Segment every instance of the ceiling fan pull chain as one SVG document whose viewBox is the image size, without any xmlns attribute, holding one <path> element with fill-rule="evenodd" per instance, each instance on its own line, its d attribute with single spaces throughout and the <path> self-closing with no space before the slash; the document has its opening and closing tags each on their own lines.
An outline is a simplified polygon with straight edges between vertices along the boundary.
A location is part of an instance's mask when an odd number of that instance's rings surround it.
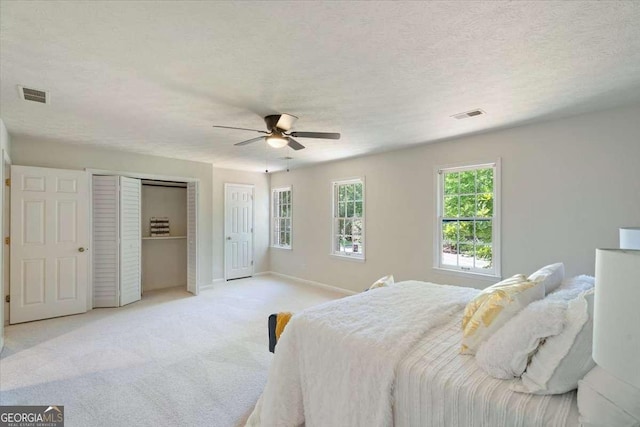
<svg viewBox="0 0 640 427">
<path fill-rule="evenodd" d="M 268 144 L 265 137 L 265 144 L 264 142 L 265 150 L 265 173 L 269 173 L 268 166 L 268 154 L 269 152 L 268 148 Z"/>
</svg>

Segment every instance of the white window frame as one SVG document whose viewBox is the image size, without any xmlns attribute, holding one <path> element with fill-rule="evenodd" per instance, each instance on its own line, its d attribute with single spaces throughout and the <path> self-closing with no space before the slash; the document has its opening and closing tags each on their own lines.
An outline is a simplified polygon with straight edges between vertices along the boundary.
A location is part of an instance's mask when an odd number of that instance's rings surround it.
<svg viewBox="0 0 640 427">
<path fill-rule="evenodd" d="M 361 262 L 365 262 L 366 244 L 366 186 L 364 177 L 357 177 L 353 178 L 343 179 L 333 181 L 331 185 L 332 202 L 331 221 L 331 239 L 330 255 L 341 259 Z M 336 189 L 341 185 L 357 184 L 357 183 L 362 185 L 362 234 L 362 254 L 355 254 L 346 252 L 336 251 L 335 249 L 337 245 L 337 226 L 339 218 L 338 216 L 338 199 L 339 193 Z"/>
<path fill-rule="evenodd" d="M 271 190 L 270 217 L 270 247 L 278 249 L 292 250 L 293 238 L 293 224 L 292 220 L 293 216 L 293 211 L 292 207 L 293 203 L 293 195 L 292 186 L 287 186 L 283 187 L 273 188 Z M 275 240 L 275 222 L 277 218 L 278 222 L 281 219 L 289 219 L 290 223 L 289 236 L 289 245 L 278 244 Z M 289 213 L 289 217 L 281 217 L 275 215 L 276 207 L 275 200 L 275 193 L 290 191 Z"/>
<path fill-rule="evenodd" d="M 462 276 L 497 279 L 501 279 L 501 181 L 501 158 L 493 162 L 472 162 L 461 164 L 440 166 L 435 168 L 435 181 L 436 189 L 435 194 L 437 195 L 436 206 L 434 244 L 434 269 L 444 272 Z M 493 168 L 494 174 L 493 200 L 494 202 L 492 224 L 492 258 L 493 268 L 490 270 L 478 268 L 472 268 L 443 264 L 441 257 L 442 238 L 443 234 L 442 224 L 444 205 L 444 172 L 461 172 L 484 168 Z"/>
</svg>

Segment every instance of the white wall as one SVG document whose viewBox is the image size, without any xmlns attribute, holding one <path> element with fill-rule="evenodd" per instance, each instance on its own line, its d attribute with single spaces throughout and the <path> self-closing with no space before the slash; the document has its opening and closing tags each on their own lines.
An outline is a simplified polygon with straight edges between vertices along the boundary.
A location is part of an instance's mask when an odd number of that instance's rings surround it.
<svg viewBox="0 0 640 427">
<path fill-rule="evenodd" d="M 201 286 L 208 286 L 216 279 L 223 277 L 223 194 L 222 190 L 223 182 L 244 182 L 256 184 L 256 212 L 262 212 L 260 218 L 264 217 L 264 212 L 268 213 L 268 177 L 264 174 L 216 169 L 210 164 L 101 149 L 88 146 L 69 144 L 51 141 L 36 140 L 14 135 L 12 139 L 11 155 L 13 164 L 20 165 L 75 169 L 90 168 L 196 178 L 200 180 L 199 233 L 199 273 Z M 269 258 L 266 242 L 268 232 L 265 228 L 269 222 L 264 220 L 264 226 L 256 228 L 256 234 L 258 243 L 255 247 L 256 272 L 268 270 Z"/>
<path fill-rule="evenodd" d="M 8 303 L 5 303 L 5 296 L 9 293 L 8 289 L 9 285 L 8 280 L 5 280 L 5 274 L 3 262 L 4 257 L 4 253 L 7 249 L 3 242 L 0 242 L 0 277 L 3 283 L 2 301 L 0 301 L 0 351 L 2 351 L 4 340 L 4 324 L 8 319 Z M 5 126 L 4 122 L 0 118 L 0 153 L 3 152 L 9 153 L 11 148 L 11 139 Z M 4 201 L 3 192 L 0 192 L 0 229 L 4 229 Z M 4 171 L 3 167 L 4 163 L 4 159 L 0 158 L 0 182 L 4 177 Z M 3 189 L 5 188 L 3 183 L 1 183 Z"/>
<path fill-rule="evenodd" d="M 564 261 L 569 275 L 594 274 L 595 247 L 616 247 L 619 226 L 640 226 L 640 107 L 636 106 L 499 131 L 403 150 L 273 174 L 270 181 L 273 187 L 293 185 L 293 251 L 271 249 L 271 271 L 358 291 L 382 275 L 392 273 L 399 280 L 413 279 L 481 287 L 492 283 L 439 273 L 433 270 L 433 233 L 435 217 L 435 166 L 465 162 L 484 162 L 502 158 L 502 277 L 530 272 L 547 263 Z M 329 256 L 331 222 L 331 180 L 364 175 L 366 179 L 366 263 L 358 263 Z"/>
</svg>

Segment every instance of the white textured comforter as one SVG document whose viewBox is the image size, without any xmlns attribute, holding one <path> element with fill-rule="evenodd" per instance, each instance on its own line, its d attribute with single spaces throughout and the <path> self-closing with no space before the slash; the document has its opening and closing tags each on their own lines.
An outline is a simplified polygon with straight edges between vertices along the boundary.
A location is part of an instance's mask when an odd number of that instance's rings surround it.
<svg viewBox="0 0 640 427">
<path fill-rule="evenodd" d="M 534 395 L 515 392 L 510 389 L 511 381 L 492 378 L 478 366 L 474 357 L 459 354 L 461 312 L 449 322 L 434 328 L 417 342 L 398 366 L 395 386 L 394 427 L 577 427 L 579 423 L 575 391 L 559 395 Z"/>
<path fill-rule="evenodd" d="M 305 423 L 306 427 L 323 426 L 388 426 L 393 424 L 393 388 L 397 366 L 413 345 L 431 329 L 448 322 L 462 310 L 466 304 L 478 291 L 474 289 L 409 281 L 390 287 L 377 289 L 309 309 L 293 317 L 279 340 L 264 392 L 248 421 L 247 426 L 297 426 Z"/>
</svg>

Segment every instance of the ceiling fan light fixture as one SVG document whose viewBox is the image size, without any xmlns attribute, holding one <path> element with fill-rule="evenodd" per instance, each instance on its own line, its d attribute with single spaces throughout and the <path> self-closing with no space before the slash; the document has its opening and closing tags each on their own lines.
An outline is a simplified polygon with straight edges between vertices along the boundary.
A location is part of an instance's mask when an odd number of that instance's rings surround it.
<svg viewBox="0 0 640 427">
<path fill-rule="evenodd" d="M 282 136 L 278 135 L 271 135 L 266 138 L 267 143 L 272 147 L 276 148 L 280 148 L 285 147 L 289 143 L 288 139 Z"/>
</svg>

